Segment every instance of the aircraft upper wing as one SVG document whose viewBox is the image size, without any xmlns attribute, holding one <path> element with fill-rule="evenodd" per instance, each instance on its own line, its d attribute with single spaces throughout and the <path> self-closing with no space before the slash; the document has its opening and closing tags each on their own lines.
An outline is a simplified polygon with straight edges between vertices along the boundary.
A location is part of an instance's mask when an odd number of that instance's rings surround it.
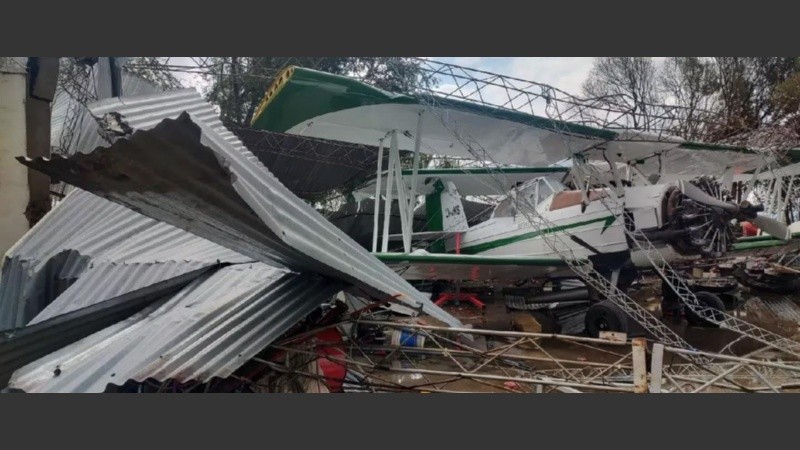
<svg viewBox="0 0 800 450">
<path fill-rule="evenodd" d="M 593 147 L 603 143 L 607 153 L 618 155 L 620 162 L 635 164 L 644 172 L 684 175 L 715 174 L 733 166 L 735 173 L 749 172 L 760 166 L 762 159 L 760 155 L 745 148 L 687 142 L 679 138 L 665 138 L 638 132 L 620 132 L 576 124 L 450 98 L 392 93 L 354 79 L 297 67 L 290 67 L 278 76 L 256 111 L 251 124 L 254 128 L 371 145 L 375 145 L 392 130 L 398 130 L 398 145 L 401 150 L 413 150 L 418 121 L 422 130 L 422 152 L 484 161 L 491 158 L 495 163 L 525 166 L 546 166 L 557 162 L 574 153 L 585 153 L 590 159 L 603 160 L 606 155 Z"/>
</svg>

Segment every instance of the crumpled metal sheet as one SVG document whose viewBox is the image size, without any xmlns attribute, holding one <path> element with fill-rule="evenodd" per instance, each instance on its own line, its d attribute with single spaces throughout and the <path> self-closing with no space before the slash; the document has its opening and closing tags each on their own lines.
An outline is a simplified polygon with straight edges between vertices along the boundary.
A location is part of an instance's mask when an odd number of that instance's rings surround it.
<svg viewBox="0 0 800 450">
<path fill-rule="evenodd" d="M 354 284 L 376 297 L 392 296 L 451 325 L 458 325 L 459 321 L 442 310 L 287 189 L 219 122 L 212 107 L 195 92 L 191 97 L 184 90 L 140 99 L 110 99 L 90 108 L 95 116 L 107 118 L 106 130 L 115 130 L 123 137 L 107 148 L 99 148 L 88 154 L 78 154 L 69 158 L 35 159 L 19 158 L 28 166 L 129 207 L 145 215 L 177 226 L 254 259 L 300 272 L 313 272 Z"/>
<path fill-rule="evenodd" d="M 0 332 L 0 386 L 6 386 L 11 375 L 18 369 L 51 353 L 129 317 L 150 305 L 173 296 L 190 283 L 205 274 L 211 273 L 220 267 L 212 266 L 164 280 L 87 307 L 65 313 L 41 322 Z"/>
<path fill-rule="evenodd" d="M 50 318 L 55 312 L 63 313 L 108 299 L 103 293 L 119 295 L 134 284 L 140 286 L 159 282 L 173 275 L 220 263 L 243 263 L 252 259 L 168 224 L 151 219 L 131 210 L 85 191 L 74 190 L 28 232 L 5 254 L 0 281 L 0 330 L 25 326 L 44 309 L 48 308 Z M 95 279 L 99 284 L 93 289 L 71 289 L 73 294 L 60 299 L 85 272 L 97 274 L 100 267 L 104 267 L 105 279 Z M 140 271 L 136 273 L 124 265 L 138 264 Z"/>
<path fill-rule="evenodd" d="M 98 132 L 99 127 L 87 108 L 76 99 L 72 98 L 65 90 L 58 90 L 51 107 L 51 148 L 57 149 L 60 154 L 73 154 L 82 148 L 91 150 L 104 143 Z M 135 96 L 162 92 L 162 89 L 150 82 L 138 76 L 124 70 L 121 72 L 122 90 L 124 96 Z M 93 87 L 97 82 L 97 72 L 93 74 L 87 84 Z"/>
<path fill-rule="evenodd" d="M 168 299 L 152 305 L 122 321 L 35 361 L 16 371 L 9 382 L 9 389 L 30 392 L 102 392 L 110 385 L 123 385 L 126 381 L 165 380 L 207 382 L 213 378 L 226 378 L 301 319 L 340 290 L 344 285 L 312 274 L 294 274 L 259 263 L 234 265 L 199 278 Z"/>
<path fill-rule="evenodd" d="M 191 273 L 213 265 L 213 262 L 206 262 L 168 261 L 162 262 L 123 264 L 111 263 L 101 263 L 85 270 L 83 274 L 51 303 L 35 316 L 27 325 L 36 324 L 51 318 L 108 300 L 123 294 L 134 291 L 167 280 Z"/>
</svg>

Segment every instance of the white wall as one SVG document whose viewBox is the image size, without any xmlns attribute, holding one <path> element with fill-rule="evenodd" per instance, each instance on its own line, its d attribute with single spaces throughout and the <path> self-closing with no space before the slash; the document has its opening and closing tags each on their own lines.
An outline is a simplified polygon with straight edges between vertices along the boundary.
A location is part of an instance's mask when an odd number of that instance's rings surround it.
<svg viewBox="0 0 800 450">
<path fill-rule="evenodd" d="M 27 168 L 15 160 L 15 156 L 26 155 L 26 134 L 25 109 L 26 75 L 24 71 L 18 69 L 0 66 L 0 255 L 4 255 L 9 248 L 29 229 L 27 220 L 24 214 L 29 198 Z"/>
</svg>

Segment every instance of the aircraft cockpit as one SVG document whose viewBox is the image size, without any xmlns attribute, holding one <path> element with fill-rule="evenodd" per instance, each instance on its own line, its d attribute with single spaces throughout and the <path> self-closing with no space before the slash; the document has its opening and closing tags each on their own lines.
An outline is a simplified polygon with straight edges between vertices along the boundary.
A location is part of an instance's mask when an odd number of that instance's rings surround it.
<svg viewBox="0 0 800 450">
<path fill-rule="evenodd" d="M 507 217 L 514 217 L 519 209 L 521 201 L 525 201 L 524 206 L 538 207 L 548 202 L 552 196 L 556 193 L 566 190 L 566 186 L 556 179 L 545 177 L 541 177 L 530 180 L 519 185 L 512 190 L 495 208 L 492 218 Z"/>
</svg>

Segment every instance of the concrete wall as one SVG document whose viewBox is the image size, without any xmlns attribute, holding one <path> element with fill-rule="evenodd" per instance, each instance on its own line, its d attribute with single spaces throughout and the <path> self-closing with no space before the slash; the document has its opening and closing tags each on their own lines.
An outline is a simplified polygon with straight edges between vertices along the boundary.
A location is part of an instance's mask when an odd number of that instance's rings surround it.
<svg viewBox="0 0 800 450">
<path fill-rule="evenodd" d="M 17 68 L 0 65 L 0 255 L 4 255 L 9 248 L 29 229 L 28 221 L 24 213 L 29 202 L 28 169 L 17 161 L 14 157 L 26 154 L 26 112 L 25 108 L 26 90 L 26 72 Z"/>
</svg>

